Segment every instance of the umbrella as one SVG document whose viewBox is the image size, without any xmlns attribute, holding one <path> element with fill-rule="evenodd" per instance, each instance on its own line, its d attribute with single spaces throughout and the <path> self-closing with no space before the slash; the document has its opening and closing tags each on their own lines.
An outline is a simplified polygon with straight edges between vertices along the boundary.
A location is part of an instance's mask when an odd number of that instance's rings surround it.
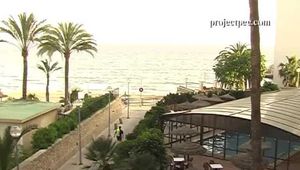
<svg viewBox="0 0 300 170">
<path fill-rule="evenodd" d="M 219 97 L 223 100 L 229 101 L 234 100 L 235 100 L 237 99 L 229 94 L 226 94 Z"/>
<path fill-rule="evenodd" d="M 187 141 L 186 142 L 180 143 L 178 143 L 174 144 L 172 148 L 171 147 L 172 152 L 177 153 L 175 154 L 191 155 L 195 155 L 202 154 L 206 152 L 206 149 L 200 145 L 200 144 Z"/>
<path fill-rule="evenodd" d="M 240 150 L 245 151 L 251 151 L 252 150 L 250 140 L 246 142 L 239 146 Z M 261 145 L 261 149 L 263 150 L 272 148 L 271 147 L 271 143 L 269 142 L 262 142 Z"/>
<path fill-rule="evenodd" d="M 181 126 L 183 127 L 180 127 L 171 131 L 170 134 L 175 135 L 180 135 L 184 136 L 187 135 L 192 135 L 200 133 L 195 129 L 192 129 L 192 128 L 185 126 Z"/>
<path fill-rule="evenodd" d="M 253 160 L 251 155 L 248 151 L 247 153 L 242 153 L 235 155 L 231 161 L 235 166 L 239 168 L 248 170 L 248 169 L 250 170 L 252 166 L 253 162 Z M 263 167 L 267 167 L 268 163 L 269 162 L 265 159 L 263 159 L 262 162 Z"/>
<path fill-rule="evenodd" d="M 209 98 L 202 93 L 198 94 L 196 94 L 192 96 L 194 99 L 201 100 L 205 98 Z"/>
<path fill-rule="evenodd" d="M 176 110 L 190 110 L 195 108 L 196 107 L 191 104 L 193 103 L 191 103 L 187 101 L 188 102 L 184 102 L 176 105 Z"/>
<path fill-rule="evenodd" d="M 190 104 L 196 108 L 209 106 L 212 104 L 206 101 L 201 100 L 197 100 L 193 102 Z"/>
</svg>

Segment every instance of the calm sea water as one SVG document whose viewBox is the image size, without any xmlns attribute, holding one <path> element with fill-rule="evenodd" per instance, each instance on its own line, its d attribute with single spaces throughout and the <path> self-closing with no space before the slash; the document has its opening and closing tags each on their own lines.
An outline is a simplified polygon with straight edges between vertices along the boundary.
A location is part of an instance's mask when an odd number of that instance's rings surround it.
<svg viewBox="0 0 300 170">
<path fill-rule="evenodd" d="M 130 81 L 130 94 L 137 94 L 140 87 L 144 89 L 144 94 L 155 95 L 164 95 L 170 92 L 176 92 L 176 86 L 184 86 L 187 81 L 187 86 L 194 89 L 199 88 L 199 81 L 206 81 L 205 86 L 212 86 L 214 82 L 215 78 L 212 68 L 215 58 L 220 50 L 226 46 L 183 45 L 113 45 L 106 44 L 98 46 L 99 51 L 93 58 L 85 53 L 73 54 L 70 60 L 70 88 L 79 88 L 88 91 L 99 91 L 100 94 L 109 86 L 116 88 L 120 88 L 120 93 L 127 91 L 127 86 L 128 78 Z M 14 47 L 6 45 L 1 45 L 0 50 L 0 78 L 0 89 L 4 92 L 13 92 L 17 91 L 21 92 L 22 78 L 22 59 L 18 50 Z M 28 92 L 33 93 L 40 91 L 44 91 L 46 79 L 44 73 L 37 69 L 36 65 L 42 58 L 36 56 L 36 52 L 33 47 L 30 52 L 29 63 Z M 50 75 L 50 91 L 63 92 L 64 86 L 64 70 L 62 69 Z M 60 62 L 60 66 L 64 67 L 64 61 L 62 57 L 57 54 L 51 60 Z M 272 50 L 266 51 L 268 63 L 272 62 Z"/>
</svg>

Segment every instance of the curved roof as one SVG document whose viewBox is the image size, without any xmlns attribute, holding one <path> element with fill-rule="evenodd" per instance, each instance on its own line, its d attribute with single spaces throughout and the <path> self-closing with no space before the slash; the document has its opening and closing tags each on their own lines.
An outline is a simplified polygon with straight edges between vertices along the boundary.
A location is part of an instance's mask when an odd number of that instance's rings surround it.
<svg viewBox="0 0 300 170">
<path fill-rule="evenodd" d="M 269 131 L 273 131 L 273 137 L 281 134 L 290 139 L 290 137 L 295 137 L 300 139 L 300 90 L 296 89 L 286 89 L 278 92 L 266 93 L 261 95 L 261 120 L 263 124 L 263 131 L 265 131 L 265 134 L 272 133 Z M 214 128 L 215 127 L 226 129 L 234 130 L 233 127 L 238 128 L 235 130 L 243 130 L 249 132 L 250 128 L 251 110 L 251 104 L 250 97 L 242 99 L 228 102 L 192 110 L 191 111 L 176 113 L 166 113 L 163 118 L 181 121 L 188 123 L 192 123 L 200 125 L 202 124 L 208 126 L 214 124 Z M 193 115 L 190 121 L 185 117 L 184 119 L 184 115 Z M 199 116 L 199 120 L 197 122 L 197 115 Z M 238 129 L 240 125 L 241 129 Z"/>
</svg>

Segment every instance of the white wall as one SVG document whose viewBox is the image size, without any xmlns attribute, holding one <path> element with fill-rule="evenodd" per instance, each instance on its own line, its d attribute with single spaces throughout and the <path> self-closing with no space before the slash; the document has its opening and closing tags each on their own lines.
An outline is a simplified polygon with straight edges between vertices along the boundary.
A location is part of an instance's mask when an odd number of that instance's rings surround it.
<svg viewBox="0 0 300 170">
<path fill-rule="evenodd" d="M 300 0 L 277 0 L 277 19 L 276 36 L 274 66 L 274 82 L 281 86 L 282 86 L 282 79 L 279 77 L 278 72 L 278 65 L 282 62 L 287 62 L 285 56 L 291 56 L 296 55 L 299 59 L 300 57 Z"/>
</svg>

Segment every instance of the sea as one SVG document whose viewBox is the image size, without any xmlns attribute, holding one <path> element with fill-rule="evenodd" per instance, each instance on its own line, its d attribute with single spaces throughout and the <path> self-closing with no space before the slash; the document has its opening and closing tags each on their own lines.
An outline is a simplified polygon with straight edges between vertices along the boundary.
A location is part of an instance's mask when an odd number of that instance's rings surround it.
<svg viewBox="0 0 300 170">
<path fill-rule="evenodd" d="M 184 44 L 180 45 L 176 44 L 100 44 L 98 47 L 98 52 L 93 56 L 83 52 L 77 53 L 75 52 L 71 54 L 69 75 L 70 89 L 77 88 L 90 93 L 105 93 L 109 86 L 115 89 L 119 89 L 120 94 L 127 93 L 129 84 L 129 90 L 130 94 L 140 94 L 139 88 L 143 88 L 142 94 L 147 95 L 165 95 L 169 93 L 175 93 L 178 86 L 186 86 L 192 89 L 199 89 L 201 81 L 208 87 L 214 86 L 215 82 L 215 76 L 212 69 L 215 62 L 215 58 L 220 51 L 224 49 L 227 45 L 196 45 Z M 0 89 L 5 94 L 21 95 L 22 79 L 22 71 L 23 67 L 21 54 L 18 48 L 11 45 L 2 43 L 0 47 Z M 39 61 L 49 56 L 36 56 L 36 47 L 30 47 L 28 62 L 28 93 L 44 93 L 46 84 L 46 76 L 41 70 L 37 69 L 37 64 L 41 62 Z M 63 96 L 64 86 L 64 69 L 53 72 L 50 76 L 50 94 L 55 93 Z M 266 54 L 267 65 L 273 64 L 273 48 L 262 48 L 262 54 Z M 64 67 L 64 59 L 60 54 L 56 54 L 50 58 L 52 62 L 59 62 L 59 66 Z"/>
</svg>

